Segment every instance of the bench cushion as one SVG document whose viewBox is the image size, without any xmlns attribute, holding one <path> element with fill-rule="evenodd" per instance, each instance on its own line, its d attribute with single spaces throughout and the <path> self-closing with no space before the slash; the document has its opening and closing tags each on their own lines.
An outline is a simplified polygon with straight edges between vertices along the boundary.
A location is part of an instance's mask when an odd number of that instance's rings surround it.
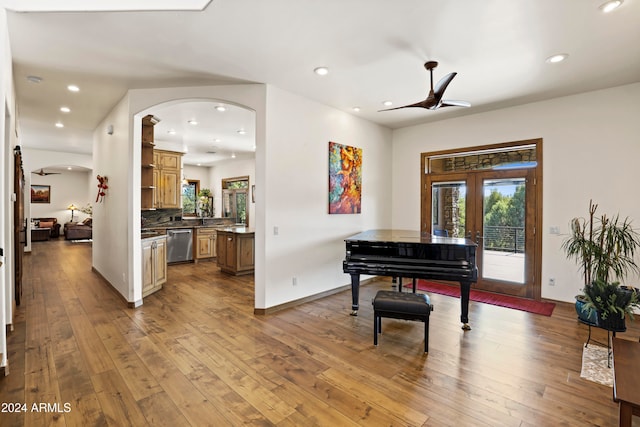
<svg viewBox="0 0 640 427">
<path fill-rule="evenodd" d="M 421 315 L 425 316 L 429 314 L 432 309 L 430 302 L 429 296 L 425 294 L 418 294 L 393 291 L 378 291 L 373 301 L 374 310 L 378 311 L 391 312 L 400 314 L 415 315 Z"/>
</svg>

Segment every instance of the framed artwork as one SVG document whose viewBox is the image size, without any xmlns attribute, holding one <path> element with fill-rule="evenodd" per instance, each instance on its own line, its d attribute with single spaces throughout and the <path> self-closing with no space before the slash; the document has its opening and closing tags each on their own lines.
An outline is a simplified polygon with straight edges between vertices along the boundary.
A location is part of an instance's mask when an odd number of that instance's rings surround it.
<svg viewBox="0 0 640 427">
<path fill-rule="evenodd" d="M 50 203 L 50 197 L 51 193 L 49 185 L 31 185 L 31 203 Z"/>
<path fill-rule="evenodd" d="M 357 214 L 361 213 L 362 158 L 362 149 L 350 146 L 343 145 L 333 142 L 329 142 L 329 214 Z"/>
</svg>

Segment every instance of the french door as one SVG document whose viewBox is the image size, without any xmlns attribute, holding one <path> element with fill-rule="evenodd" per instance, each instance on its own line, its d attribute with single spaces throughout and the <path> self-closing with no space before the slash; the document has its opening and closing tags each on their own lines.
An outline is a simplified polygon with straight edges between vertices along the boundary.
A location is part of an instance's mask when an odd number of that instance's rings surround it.
<svg viewBox="0 0 640 427">
<path fill-rule="evenodd" d="M 538 299 L 540 290 L 535 281 L 535 269 L 536 181 L 534 168 L 503 170 L 485 170 L 440 174 L 427 174 L 425 183 L 426 195 L 423 199 L 423 231 L 435 235 L 463 238 L 468 238 L 477 243 L 476 261 L 478 269 L 478 281 L 474 288 L 504 294 Z"/>
</svg>

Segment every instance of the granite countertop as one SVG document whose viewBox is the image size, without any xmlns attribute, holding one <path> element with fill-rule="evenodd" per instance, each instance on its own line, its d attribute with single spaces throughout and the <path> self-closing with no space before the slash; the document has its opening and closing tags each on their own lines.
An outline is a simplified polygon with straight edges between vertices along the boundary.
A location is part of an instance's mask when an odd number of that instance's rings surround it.
<svg viewBox="0 0 640 427">
<path fill-rule="evenodd" d="M 159 237 L 164 236 L 164 235 L 154 231 L 143 231 L 141 234 L 141 239 L 145 239 Z"/>
<path fill-rule="evenodd" d="M 254 229 L 252 228 L 247 227 L 243 226 L 226 226 L 228 227 L 224 227 L 218 228 L 219 231 L 236 233 L 237 234 L 249 234 L 254 233 Z"/>
<path fill-rule="evenodd" d="M 169 229 L 174 229 L 187 228 L 196 229 L 207 228 L 224 229 L 240 227 L 245 229 L 244 225 L 240 226 L 233 225 L 226 222 L 219 221 L 219 218 L 214 218 L 210 220 L 205 218 L 205 222 L 203 225 L 201 220 L 191 220 L 171 221 L 146 225 L 142 229 L 143 233 L 147 232 L 162 231 Z"/>
</svg>

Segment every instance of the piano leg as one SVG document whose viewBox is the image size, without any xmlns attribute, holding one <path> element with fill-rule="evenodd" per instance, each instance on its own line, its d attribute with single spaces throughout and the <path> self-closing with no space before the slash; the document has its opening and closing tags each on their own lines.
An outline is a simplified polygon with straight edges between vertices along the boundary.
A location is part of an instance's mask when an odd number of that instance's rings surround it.
<svg viewBox="0 0 640 427">
<path fill-rule="evenodd" d="M 462 330 L 472 330 L 468 322 L 469 299 L 471 283 L 469 282 L 460 282 L 461 288 L 461 322 L 463 323 Z"/>
<path fill-rule="evenodd" d="M 353 316 L 357 316 L 359 307 L 359 296 L 360 274 L 351 274 L 351 280 L 352 302 L 352 311 L 350 314 Z"/>
</svg>

